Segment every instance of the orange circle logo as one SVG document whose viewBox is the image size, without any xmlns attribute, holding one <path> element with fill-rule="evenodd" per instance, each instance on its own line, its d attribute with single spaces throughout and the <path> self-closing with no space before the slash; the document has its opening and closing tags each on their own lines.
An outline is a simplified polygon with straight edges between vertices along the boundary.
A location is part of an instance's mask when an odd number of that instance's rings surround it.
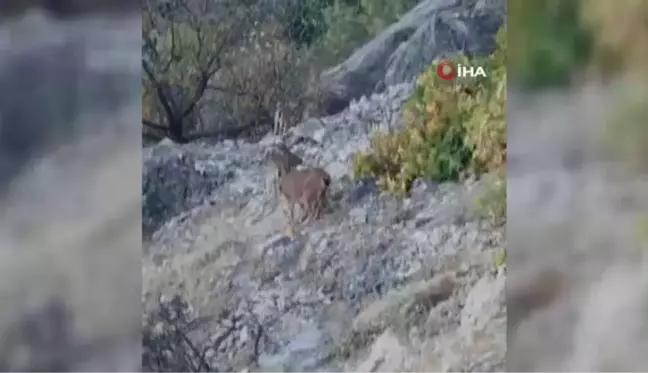
<svg viewBox="0 0 648 373">
<path fill-rule="evenodd" d="M 446 80 L 451 80 L 455 78 L 456 74 L 456 69 L 454 65 L 451 61 L 445 60 L 446 61 L 441 61 L 437 66 L 436 70 L 437 74 L 441 79 Z"/>
</svg>

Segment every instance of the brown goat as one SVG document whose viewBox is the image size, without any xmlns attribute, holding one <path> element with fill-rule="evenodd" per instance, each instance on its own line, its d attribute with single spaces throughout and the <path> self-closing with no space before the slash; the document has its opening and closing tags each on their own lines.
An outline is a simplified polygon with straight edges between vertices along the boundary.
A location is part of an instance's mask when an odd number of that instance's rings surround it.
<svg viewBox="0 0 648 373">
<path fill-rule="evenodd" d="M 272 146 L 269 151 L 269 158 L 276 168 L 276 172 L 274 184 L 274 195 L 276 199 L 278 196 L 278 187 L 279 179 L 294 169 L 299 165 L 303 164 L 303 160 L 298 156 L 291 152 L 285 144 L 281 143 Z"/>
<path fill-rule="evenodd" d="M 294 209 L 296 204 L 300 205 L 303 215 L 299 222 L 302 223 L 309 219 L 314 219 L 319 218 L 327 190 L 330 184 L 330 177 L 322 168 L 305 168 L 301 169 L 294 169 L 279 179 L 278 188 L 279 193 L 284 196 L 288 203 L 289 225 L 294 232 L 295 224 Z"/>
</svg>

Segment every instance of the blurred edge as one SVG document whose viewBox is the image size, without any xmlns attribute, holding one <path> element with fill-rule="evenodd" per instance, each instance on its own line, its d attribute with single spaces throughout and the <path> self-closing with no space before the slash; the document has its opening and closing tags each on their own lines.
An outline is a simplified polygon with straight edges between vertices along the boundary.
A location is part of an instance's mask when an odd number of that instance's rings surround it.
<svg viewBox="0 0 648 373">
<path fill-rule="evenodd" d="M 38 8 L 46 11 L 56 18 L 72 18 L 84 16 L 101 14 L 104 15 L 114 15 L 118 16 L 128 13 L 133 13 L 138 12 L 141 8 L 141 2 L 130 0 L 31 0 L 3 0 L 0 6 L 0 14 L 5 17 L 14 17 L 19 16 L 30 9 Z"/>
<path fill-rule="evenodd" d="M 645 142 L 648 137 L 646 122 L 648 49 L 641 36 L 648 34 L 648 2 L 631 0 L 612 3 L 604 0 L 539 0 L 534 2 L 510 1 L 508 17 L 514 38 L 510 43 L 509 74 L 517 84 L 509 84 L 507 118 L 508 137 L 507 212 L 507 296 L 508 336 L 507 369 L 511 371 L 644 371 L 648 365 L 648 328 L 648 278 L 646 249 L 648 242 L 648 173 Z"/>
<path fill-rule="evenodd" d="M 141 21 L 138 1 L 51 1 L 35 2 L 3 1 L 0 7 L 0 115 L 0 371 L 139 371 L 141 363 L 141 261 L 141 140 L 139 122 L 141 118 L 140 72 L 141 62 Z M 47 11 L 33 10 L 31 6 L 43 6 Z M 18 18 L 7 18 L 7 14 L 23 14 Z"/>
</svg>

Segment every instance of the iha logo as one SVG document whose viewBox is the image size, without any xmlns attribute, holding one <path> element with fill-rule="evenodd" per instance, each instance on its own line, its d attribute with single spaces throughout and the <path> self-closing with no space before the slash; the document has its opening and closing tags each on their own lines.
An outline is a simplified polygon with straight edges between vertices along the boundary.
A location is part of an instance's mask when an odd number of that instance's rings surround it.
<svg viewBox="0 0 648 373">
<path fill-rule="evenodd" d="M 445 60 L 438 63 L 436 71 L 440 79 L 447 80 L 452 80 L 458 77 L 463 78 L 468 77 L 472 78 L 479 77 L 488 77 L 483 67 L 479 66 L 470 66 L 459 64 L 455 64 L 451 61 Z"/>
</svg>

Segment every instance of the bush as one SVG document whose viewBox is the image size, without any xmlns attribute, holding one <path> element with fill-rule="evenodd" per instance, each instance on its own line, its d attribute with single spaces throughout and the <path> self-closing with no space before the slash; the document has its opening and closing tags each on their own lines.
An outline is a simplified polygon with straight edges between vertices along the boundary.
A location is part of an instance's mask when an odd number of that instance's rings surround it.
<svg viewBox="0 0 648 373">
<path fill-rule="evenodd" d="M 596 65 L 602 73 L 616 73 L 626 70 L 640 70 L 645 73 L 648 60 L 648 50 L 645 46 L 645 40 L 648 35 L 648 2 L 639 0 L 613 2 L 602 0 L 589 0 L 583 4 L 581 11 L 583 20 L 593 31 L 595 48 L 593 57 Z"/>
<path fill-rule="evenodd" d="M 575 73 L 589 62 L 592 51 L 592 32 L 582 21 L 580 12 L 581 2 L 577 0 L 538 0 L 536 1 L 513 1 L 508 3 L 507 16 L 508 26 L 512 31 L 510 35 L 511 50 L 509 67 L 512 78 L 527 89 L 535 89 L 568 84 Z M 589 7 L 591 1 L 585 1 L 582 6 Z"/>
<path fill-rule="evenodd" d="M 325 9 L 333 4 L 335 0 L 297 0 L 288 7 L 287 11 L 285 35 L 292 41 L 299 45 L 312 46 L 327 30 L 327 23 L 325 17 Z"/>
<path fill-rule="evenodd" d="M 456 63 L 485 67 L 488 76 L 471 79 L 457 79 L 451 82 L 442 81 L 436 74 L 437 61 L 431 64 L 419 78 L 413 96 L 405 105 L 403 115 L 405 126 L 401 131 L 375 134 L 371 140 L 371 148 L 368 152 L 355 154 L 353 161 L 353 170 L 356 178 L 375 176 L 383 189 L 399 194 L 407 193 L 413 181 L 420 177 L 429 177 L 440 181 L 457 180 L 460 176 L 470 174 L 476 175 L 504 168 L 506 160 L 506 127 L 505 123 L 506 97 L 505 39 L 507 30 L 503 27 L 498 34 L 498 48 L 489 58 L 470 59 L 460 54 L 451 58 Z"/>
<path fill-rule="evenodd" d="M 306 117 L 319 115 L 321 96 L 317 82 L 321 70 L 344 59 L 355 48 L 382 30 L 415 4 L 417 0 L 305 0 L 287 0 L 280 6 L 269 9 L 259 2 L 255 5 L 229 0 L 218 2 L 218 9 L 205 13 L 200 11 L 216 4 L 207 0 L 190 1 L 182 0 L 162 4 L 146 0 L 143 9 L 143 133 L 145 140 L 156 141 L 166 136 L 182 144 L 203 137 L 229 138 L 242 137 L 254 138 L 271 130 L 275 110 L 280 105 L 288 125 L 296 124 Z"/>
<path fill-rule="evenodd" d="M 260 16 L 232 0 L 218 3 L 223 8 L 213 14 L 203 15 L 187 5 L 189 0 L 180 0 L 186 5 L 170 9 L 160 9 L 153 3 L 148 3 L 143 12 L 143 70 L 143 134 L 146 139 L 156 140 L 166 136 L 177 142 L 188 142 L 201 137 L 230 138 L 257 138 L 271 130 L 275 109 L 280 105 L 288 125 L 300 122 L 304 115 L 319 115 L 317 76 L 321 66 L 308 48 L 301 48 L 286 35 L 285 25 L 270 15 Z M 208 5 L 208 0 L 202 0 L 204 4 Z"/>
<path fill-rule="evenodd" d="M 640 0 L 631 0 L 616 2 L 601 0 L 540 0 L 536 1 L 511 1 L 508 6 L 508 23 L 512 31 L 510 38 L 512 48 L 509 68 L 513 79 L 530 89 L 564 85 L 570 83 L 575 75 L 594 72 L 600 75 L 608 76 L 632 69 L 645 73 L 648 60 L 648 49 L 644 45 L 644 36 L 648 36 L 648 3 Z"/>
<path fill-rule="evenodd" d="M 319 115 L 318 75 L 320 70 L 314 56 L 305 49 L 300 49 L 288 39 L 283 36 L 281 27 L 277 24 L 269 23 L 259 26 L 259 31 L 252 31 L 241 48 L 234 52 L 218 80 L 218 84 L 226 88 L 221 92 L 239 92 L 243 94 L 223 95 L 231 107 L 231 113 L 236 123 L 249 124 L 259 127 L 271 125 L 276 106 L 281 105 L 284 118 L 289 126 L 298 123 L 307 115 Z"/>
<path fill-rule="evenodd" d="M 327 27 L 316 47 L 321 58 L 329 65 L 338 63 L 351 54 L 353 50 L 379 33 L 418 3 L 418 0 L 335 0 L 332 5 L 324 9 L 324 17 Z"/>
<path fill-rule="evenodd" d="M 492 263 L 494 268 L 492 269 L 498 270 L 501 268 L 506 268 L 507 262 L 507 252 L 505 248 L 501 248 L 497 250 L 496 251 L 493 256 L 493 261 Z"/>
<path fill-rule="evenodd" d="M 507 192 L 505 179 L 505 175 L 501 174 L 495 175 L 494 179 L 489 181 L 485 188 L 477 197 L 475 203 L 475 210 L 478 216 L 494 226 L 502 226 L 506 221 L 507 206 L 506 203 Z"/>
</svg>

